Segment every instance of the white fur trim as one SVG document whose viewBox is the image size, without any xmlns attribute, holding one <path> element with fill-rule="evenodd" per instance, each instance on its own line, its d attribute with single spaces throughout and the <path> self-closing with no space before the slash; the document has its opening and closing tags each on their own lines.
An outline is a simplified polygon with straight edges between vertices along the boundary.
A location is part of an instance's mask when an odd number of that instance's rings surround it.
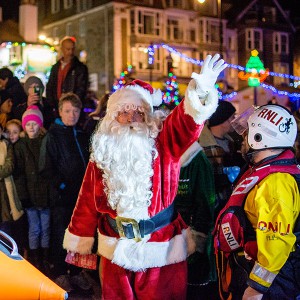
<svg viewBox="0 0 300 300">
<path fill-rule="evenodd" d="M 89 254 L 91 253 L 94 242 L 94 237 L 81 237 L 70 233 L 68 229 L 66 229 L 63 242 L 63 248 L 69 251 L 78 253 L 83 254 Z"/>
<path fill-rule="evenodd" d="M 192 253 L 194 249 L 193 242 L 191 238 L 189 230 L 182 230 L 182 234 L 177 235 L 167 242 L 147 242 L 147 239 L 137 242 L 131 239 L 123 238 L 118 239 L 116 238 L 106 236 L 99 233 L 98 236 L 98 253 L 110 260 L 114 263 L 124 268 L 135 272 L 144 270 L 148 268 L 159 267 L 176 263 L 186 260 L 187 256 Z"/>
<path fill-rule="evenodd" d="M 108 109 L 110 109 L 111 105 L 114 103 L 122 103 L 122 94 L 125 90 L 129 91 L 128 90 L 132 91 L 141 96 L 143 100 L 147 102 L 150 106 L 152 111 L 153 111 L 153 106 L 159 106 L 162 102 L 162 92 L 158 89 L 153 89 L 153 94 L 150 94 L 150 92 L 142 87 L 138 85 L 129 85 L 118 90 L 109 97 L 108 105 Z"/>
<path fill-rule="evenodd" d="M 194 79 L 192 79 L 189 84 L 185 94 L 184 105 L 185 113 L 191 116 L 197 124 L 201 124 L 208 119 L 214 113 L 217 108 L 218 104 L 218 93 L 216 89 L 211 89 L 208 93 L 204 100 L 204 104 L 201 103 L 201 99 L 199 94 L 196 89 L 196 83 Z"/>
<path fill-rule="evenodd" d="M 148 208 L 148 206 L 143 206 L 145 207 L 135 207 L 131 210 L 124 210 L 122 211 L 118 206 L 117 209 L 117 215 L 121 217 L 129 218 L 134 219 L 138 222 L 141 220 L 144 220 L 149 219 Z"/>
<path fill-rule="evenodd" d="M 154 91 L 152 95 L 153 102 L 153 106 L 160 106 L 162 103 L 162 93 L 160 89 L 154 89 Z"/>
</svg>

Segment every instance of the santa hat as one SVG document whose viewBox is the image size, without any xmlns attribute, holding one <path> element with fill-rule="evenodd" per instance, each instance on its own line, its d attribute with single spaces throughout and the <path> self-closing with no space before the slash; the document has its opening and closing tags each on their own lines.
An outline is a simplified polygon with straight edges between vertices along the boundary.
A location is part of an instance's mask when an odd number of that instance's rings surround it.
<svg viewBox="0 0 300 300">
<path fill-rule="evenodd" d="M 41 127 L 43 127 L 43 116 L 41 112 L 37 106 L 35 105 L 30 105 L 24 113 L 22 117 L 22 126 L 24 130 L 25 128 L 26 123 L 30 121 L 34 121 Z"/>
<path fill-rule="evenodd" d="M 143 81 L 139 80 L 133 80 L 133 81 L 129 83 L 122 88 L 113 93 L 109 98 L 107 106 L 107 110 L 113 110 L 116 104 L 122 104 L 124 103 L 123 99 L 126 94 L 126 97 L 130 97 L 130 93 L 138 94 L 141 98 L 145 102 L 150 105 L 152 112 L 154 106 L 159 106 L 162 102 L 162 93 L 159 89 L 155 89 L 149 84 Z"/>
</svg>

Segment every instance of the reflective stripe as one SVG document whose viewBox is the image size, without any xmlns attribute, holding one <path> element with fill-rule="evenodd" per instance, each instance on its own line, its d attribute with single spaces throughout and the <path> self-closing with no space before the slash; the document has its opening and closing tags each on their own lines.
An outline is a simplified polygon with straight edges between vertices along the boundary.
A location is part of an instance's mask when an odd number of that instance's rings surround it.
<svg viewBox="0 0 300 300">
<path fill-rule="evenodd" d="M 264 281 L 270 284 L 272 284 L 272 283 L 275 278 L 277 274 L 275 274 L 269 271 L 256 262 L 251 272 L 252 273 Z"/>
</svg>

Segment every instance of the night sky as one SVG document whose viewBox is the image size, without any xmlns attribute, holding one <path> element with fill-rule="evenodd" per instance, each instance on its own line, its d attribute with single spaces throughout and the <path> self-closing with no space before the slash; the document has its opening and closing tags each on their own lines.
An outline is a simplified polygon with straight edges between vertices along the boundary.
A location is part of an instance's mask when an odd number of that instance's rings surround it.
<svg viewBox="0 0 300 300">
<path fill-rule="evenodd" d="M 3 21 L 4 20 L 11 19 L 18 20 L 18 7 L 21 1 L 19 0 L 0 0 L 0 5 L 2 8 Z"/>
</svg>

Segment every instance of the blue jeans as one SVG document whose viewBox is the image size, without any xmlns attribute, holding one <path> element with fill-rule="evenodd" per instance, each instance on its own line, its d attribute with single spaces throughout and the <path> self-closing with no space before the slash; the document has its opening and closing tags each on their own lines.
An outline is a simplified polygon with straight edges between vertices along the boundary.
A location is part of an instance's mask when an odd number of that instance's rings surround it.
<svg viewBox="0 0 300 300">
<path fill-rule="evenodd" d="M 28 235 L 29 239 L 29 248 L 33 250 L 33 249 L 37 249 L 40 247 L 45 248 L 49 248 L 50 244 L 50 209 L 48 208 L 28 208 L 26 210 L 28 221 L 29 227 L 29 231 Z"/>
</svg>

